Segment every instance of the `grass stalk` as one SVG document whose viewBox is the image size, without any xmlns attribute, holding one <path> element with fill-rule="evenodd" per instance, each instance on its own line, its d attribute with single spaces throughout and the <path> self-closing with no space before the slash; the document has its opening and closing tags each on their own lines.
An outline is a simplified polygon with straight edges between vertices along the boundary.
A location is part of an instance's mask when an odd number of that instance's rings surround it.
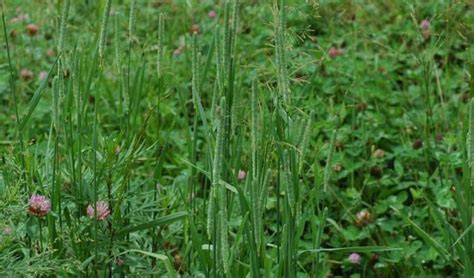
<svg viewBox="0 0 474 278">
<path fill-rule="evenodd" d="M 26 177 L 25 149 L 23 137 L 23 133 L 21 131 L 20 118 L 18 106 L 19 106 L 16 87 L 15 76 L 15 70 L 13 66 L 11 56 L 7 30 L 5 19 L 4 9 L 4 5 L 2 5 L 2 21 L 3 31 L 6 47 L 7 58 L 10 77 L 9 80 L 9 84 L 13 100 L 13 104 L 14 108 L 16 125 L 16 130 L 19 142 L 20 154 L 20 160 L 23 171 L 22 175 L 25 179 Z M 28 186 L 25 180 L 23 190 L 28 193 Z"/>
<path fill-rule="evenodd" d="M 103 61 L 105 53 L 106 41 L 108 27 L 108 23 L 110 15 L 112 0 L 107 0 L 105 6 L 103 14 L 100 32 L 99 43 L 99 55 L 101 62 Z"/>
</svg>

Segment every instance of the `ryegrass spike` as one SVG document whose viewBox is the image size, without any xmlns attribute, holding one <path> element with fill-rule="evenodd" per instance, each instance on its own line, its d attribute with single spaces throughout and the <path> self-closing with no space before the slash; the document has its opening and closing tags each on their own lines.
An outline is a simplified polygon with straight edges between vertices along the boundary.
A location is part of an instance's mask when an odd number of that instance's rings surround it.
<svg viewBox="0 0 474 278">
<path fill-rule="evenodd" d="M 53 118 L 53 126 L 56 133 L 57 135 L 59 128 L 59 123 L 60 113 L 59 108 L 60 110 L 59 99 L 60 95 L 59 90 L 60 83 L 59 82 L 59 77 L 55 76 L 53 79 L 52 83 L 53 97 L 52 114 Z"/>
<path fill-rule="evenodd" d="M 65 0 L 64 4 L 63 5 L 63 10 L 61 18 L 60 29 L 59 37 L 58 52 L 59 53 L 61 54 L 63 52 L 65 36 L 67 27 L 67 21 L 69 13 L 70 5 L 70 0 Z"/>
<path fill-rule="evenodd" d="M 304 162 L 305 155 L 310 135 L 311 135 L 312 119 L 314 114 L 315 113 L 311 112 L 308 118 L 307 123 L 304 128 L 304 132 L 302 138 L 301 143 L 299 147 L 300 152 L 299 167 L 298 172 L 301 174 L 302 169 Z"/>
<path fill-rule="evenodd" d="M 131 0 L 130 8 L 129 21 L 128 29 L 129 35 L 128 33 L 130 42 L 131 41 L 133 37 L 133 35 L 135 24 L 135 10 L 136 0 Z"/>
<path fill-rule="evenodd" d="M 111 5 L 112 0 L 107 0 L 104 11 L 102 21 L 100 33 L 99 44 L 99 55 L 100 59 L 103 59 L 105 50 L 106 42 L 107 31 L 108 27 L 108 23 L 110 15 Z"/>
<path fill-rule="evenodd" d="M 226 188 L 224 184 L 220 182 L 223 168 L 224 147 L 225 119 L 224 110 L 226 106 L 226 102 L 225 97 L 222 97 L 220 103 L 220 110 L 219 123 L 217 131 L 216 145 L 213 172 L 213 186 L 218 189 L 218 196 L 217 196 L 219 207 L 218 213 L 219 221 L 218 220 L 220 235 L 219 253 L 221 256 L 221 261 L 225 273 L 228 273 L 229 269 L 228 237 L 227 214 L 227 207 Z"/>
<path fill-rule="evenodd" d="M 323 192 L 326 193 L 329 185 L 330 177 L 331 173 L 332 159 L 334 151 L 336 138 L 337 134 L 337 130 L 334 130 L 332 134 L 329 147 L 328 152 L 325 169 L 324 173 Z"/>
<path fill-rule="evenodd" d="M 252 84 L 251 99 L 251 137 L 252 159 L 252 178 L 255 180 L 257 177 L 257 160 L 258 156 L 257 153 L 258 151 L 257 146 L 258 130 L 257 123 L 258 113 L 257 109 L 258 105 L 257 94 L 257 87 L 255 79 Z"/>
<path fill-rule="evenodd" d="M 157 72 L 158 78 L 162 78 L 162 63 L 163 57 L 164 37 L 164 18 L 163 14 L 159 13 L 158 28 L 158 40 L 157 59 Z"/>
<path fill-rule="evenodd" d="M 464 205 L 462 203 L 460 209 L 465 212 L 463 221 L 464 231 L 466 231 L 472 223 L 473 215 L 473 204 L 474 176 L 474 99 L 471 98 L 470 105 L 469 117 L 468 154 L 468 160 L 470 172 L 470 178 L 469 183 L 465 183 L 464 194 L 465 198 Z M 464 277 L 472 277 L 474 273 L 473 266 L 474 258 L 473 235 L 472 229 L 464 238 L 464 246 L 465 250 L 464 261 L 465 270 L 464 271 Z"/>
</svg>

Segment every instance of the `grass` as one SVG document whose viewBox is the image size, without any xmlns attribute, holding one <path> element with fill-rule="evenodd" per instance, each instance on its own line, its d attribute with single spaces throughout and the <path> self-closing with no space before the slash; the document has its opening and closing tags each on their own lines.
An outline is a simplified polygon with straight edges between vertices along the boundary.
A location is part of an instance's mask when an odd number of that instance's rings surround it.
<svg viewBox="0 0 474 278">
<path fill-rule="evenodd" d="M 393 2 L 269 1 L 72 1 L 39 1 L 27 6 L 21 1 L 2 2 L 2 47 L 6 50 L 0 53 L 0 122 L 0 217 L 0 274 L 7 277 L 34 276 L 124 277 L 141 275 L 162 277 L 473 277 L 473 188 L 474 100 L 474 71 L 472 46 L 474 17 L 470 2 Z M 27 212 L 29 197 L 36 193 L 51 199 L 51 209 L 44 218 Z M 104 212 L 98 202 L 105 202 L 109 208 Z"/>
</svg>

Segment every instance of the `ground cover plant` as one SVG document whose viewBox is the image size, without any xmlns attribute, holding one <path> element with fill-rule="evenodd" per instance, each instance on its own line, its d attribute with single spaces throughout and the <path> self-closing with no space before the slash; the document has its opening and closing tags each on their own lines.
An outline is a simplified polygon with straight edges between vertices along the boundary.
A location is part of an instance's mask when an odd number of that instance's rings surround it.
<svg viewBox="0 0 474 278">
<path fill-rule="evenodd" d="M 474 7 L 471 1 L 308 1 L 89 0 L 2 1 L 0 72 L 0 277 L 468 277 L 474 277 L 473 223 L 474 149 L 474 48 Z"/>
</svg>

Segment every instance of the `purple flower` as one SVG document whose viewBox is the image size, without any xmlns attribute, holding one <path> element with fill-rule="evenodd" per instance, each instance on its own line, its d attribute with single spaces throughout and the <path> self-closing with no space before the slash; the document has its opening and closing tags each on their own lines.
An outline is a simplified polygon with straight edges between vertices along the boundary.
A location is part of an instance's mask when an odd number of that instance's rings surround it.
<svg viewBox="0 0 474 278">
<path fill-rule="evenodd" d="M 425 31 L 430 29 L 431 25 L 430 21 L 426 19 L 425 19 L 420 23 L 420 27 L 422 30 L 426 30 Z"/>
<path fill-rule="evenodd" d="M 210 10 L 212 11 L 209 11 L 207 15 L 208 15 L 209 18 L 214 18 L 218 15 L 217 14 L 214 10 Z"/>
<path fill-rule="evenodd" d="M 28 212 L 32 215 L 39 217 L 44 217 L 49 212 L 51 207 L 51 203 L 49 199 L 46 197 L 41 195 L 37 195 L 35 194 L 30 197 L 29 201 L 29 205 Z"/>
<path fill-rule="evenodd" d="M 177 48 L 173 51 L 173 55 L 175 56 L 177 56 L 181 55 L 181 54 L 184 49 L 185 48 L 181 46 Z"/>
<path fill-rule="evenodd" d="M 46 71 L 41 71 L 38 76 L 39 80 L 43 80 L 47 78 L 48 74 L 48 72 Z"/>
<path fill-rule="evenodd" d="M 338 56 L 342 55 L 344 52 L 343 50 L 335 47 L 331 47 L 328 52 L 329 56 L 334 59 L 335 58 Z"/>
<path fill-rule="evenodd" d="M 357 253 L 353 253 L 349 255 L 348 260 L 351 264 L 360 264 L 361 260 L 361 256 Z"/>
<path fill-rule="evenodd" d="M 98 201 L 97 203 L 96 201 L 96 205 L 97 213 L 95 210 L 94 206 L 90 204 L 89 205 L 87 208 L 87 213 L 91 218 L 95 218 L 98 220 L 105 220 L 110 214 L 110 212 L 109 207 L 107 203 L 103 201 Z"/>
<path fill-rule="evenodd" d="M 239 170 L 237 175 L 237 179 L 240 181 L 244 180 L 245 179 L 247 175 L 245 171 L 243 170 Z"/>
</svg>

